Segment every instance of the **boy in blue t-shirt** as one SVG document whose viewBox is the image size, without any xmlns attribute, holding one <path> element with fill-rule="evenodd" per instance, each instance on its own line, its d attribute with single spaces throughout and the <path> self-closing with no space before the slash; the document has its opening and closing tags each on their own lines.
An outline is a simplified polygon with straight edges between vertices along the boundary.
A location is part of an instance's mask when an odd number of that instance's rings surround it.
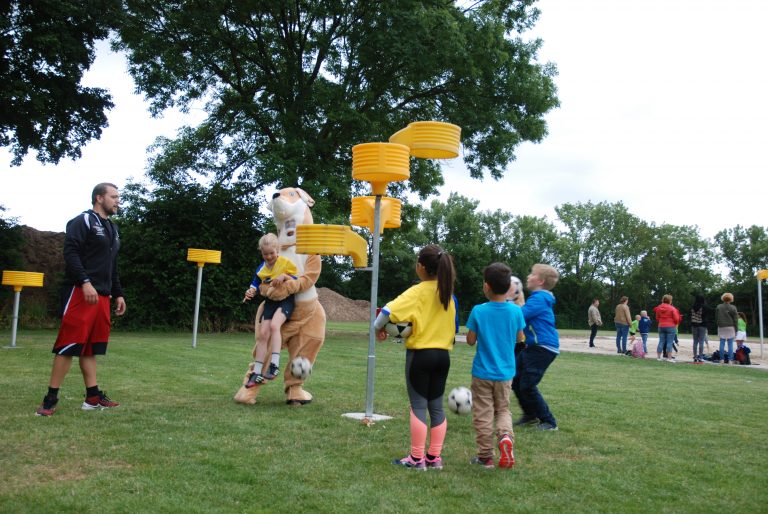
<svg viewBox="0 0 768 514">
<path fill-rule="evenodd" d="M 493 263 L 484 269 L 483 291 L 489 302 L 473 307 L 466 325 L 468 329 L 467 342 L 470 346 L 477 344 L 477 350 L 473 361 L 471 389 L 473 400 L 472 404 L 473 424 L 476 432 L 477 454 L 470 462 L 489 468 L 494 468 L 494 417 L 496 424 L 496 432 L 500 454 L 499 468 L 511 468 L 514 464 L 514 435 L 509 407 L 511 384 L 516 370 L 514 349 L 516 342 L 523 340 L 524 317 L 520 307 L 505 300 L 510 287 L 511 269 L 502 263 Z"/>
</svg>

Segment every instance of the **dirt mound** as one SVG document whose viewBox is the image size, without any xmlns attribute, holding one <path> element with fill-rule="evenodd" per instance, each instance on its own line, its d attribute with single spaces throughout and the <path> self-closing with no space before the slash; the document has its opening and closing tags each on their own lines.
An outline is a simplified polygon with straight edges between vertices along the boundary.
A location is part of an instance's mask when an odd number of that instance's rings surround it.
<svg viewBox="0 0 768 514">
<path fill-rule="evenodd" d="M 328 321 L 370 321 L 370 302 L 363 300 L 353 300 L 343 296 L 327 288 L 317 288 L 319 300 L 325 310 Z"/>
</svg>

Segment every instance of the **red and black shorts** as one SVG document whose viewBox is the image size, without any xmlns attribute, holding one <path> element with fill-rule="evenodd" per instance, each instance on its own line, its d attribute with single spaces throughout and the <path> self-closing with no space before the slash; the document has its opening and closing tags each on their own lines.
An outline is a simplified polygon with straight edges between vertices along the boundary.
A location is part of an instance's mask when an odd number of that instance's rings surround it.
<svg viewBox="0 0 768 514">
<path fill-rule="evenodd" d="M 87 304 L 81 287 L 74 286 L 66 304 L 59 332 L 52 353 L 68 356 L 83 356 L 102 355 L 106 353 L 110 332 L 110 297 L 99 295 L 97 304 Z"/>
</svg>

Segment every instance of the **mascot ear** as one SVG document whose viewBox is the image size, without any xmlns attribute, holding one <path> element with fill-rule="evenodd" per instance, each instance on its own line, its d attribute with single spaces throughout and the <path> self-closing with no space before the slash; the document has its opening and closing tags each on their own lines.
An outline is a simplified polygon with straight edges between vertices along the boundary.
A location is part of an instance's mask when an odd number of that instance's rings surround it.
<svg viewBox="0 0 768 514">
<path fill-rule="evenodd" d="M 312 207 L 313 206 L 315 202 L 310 195 L 309 195 L 302 189 L 297 187 L 296 190 L 299 194 L 300 198 L 310 207 Z"/>
</svg>

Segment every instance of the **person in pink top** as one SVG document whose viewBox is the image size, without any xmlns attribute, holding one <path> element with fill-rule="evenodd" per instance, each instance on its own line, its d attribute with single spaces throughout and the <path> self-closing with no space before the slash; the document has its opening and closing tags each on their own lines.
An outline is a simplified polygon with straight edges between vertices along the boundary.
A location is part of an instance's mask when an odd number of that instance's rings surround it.
<svg viewBox="0 0 768 514">
<path fill-rule="evenodd" d="M 668 356 L 668 362 L 676 362 L 673 353 L 673 345 L 677 328 L 680 321 L 680 314 L 678 310 L 672 306 L 672 295 L 667 294 L 662 297 L 662 303 L 653 309 L 658 326 L 659 332 L 659 342 L 657 348 L 657 360 L 662 361 L 662 352 L 665 351 Z"/>
</svg>

